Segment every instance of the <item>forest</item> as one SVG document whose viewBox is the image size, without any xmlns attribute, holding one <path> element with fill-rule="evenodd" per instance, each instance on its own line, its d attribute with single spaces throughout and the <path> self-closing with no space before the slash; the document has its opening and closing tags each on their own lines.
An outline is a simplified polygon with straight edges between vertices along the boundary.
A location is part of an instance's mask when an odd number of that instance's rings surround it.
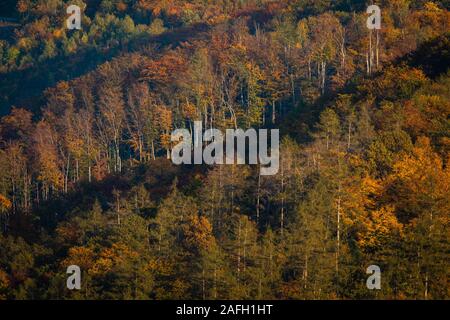
<svg viewBox="0 0 450 320">
<path fill-rule="evenodd" d="M 0 300 L 34 299 L 170 299 L 294 299 L 450 299 L 450 187 L 450 1 L 406 0 L 191 0 L 9 0 L 0 5 L 0 121 Z M 277 175 L 261 175 L 261 165 L 174 165 L 171 160 L 171 131 L 181 128 L 191 129 L 199 120 L 205 128 L 280 129 L 280 161 Z M 82 8 L 82 30 L 66 29 L 66 7 L 74 3 Z M 68 290 L 66 268 L 73 264 L 82 268 L 81 290 Z M 366 8 L 373 3 L 381 8 L 381 30 L 368 30 Z M 366 269 L 373 264 L 381 268 L 381 290 L 368 290 Z"/>
</svg>

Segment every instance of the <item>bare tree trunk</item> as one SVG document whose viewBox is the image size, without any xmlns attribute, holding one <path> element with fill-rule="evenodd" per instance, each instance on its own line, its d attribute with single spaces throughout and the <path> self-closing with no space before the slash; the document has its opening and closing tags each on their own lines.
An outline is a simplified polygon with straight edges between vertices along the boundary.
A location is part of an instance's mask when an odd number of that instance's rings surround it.
<svg viewBox="0 0 450 320">
<path fill-rule="evenodd" d="M 379 30 L 377 30 L 376 33 L 376 67 L 378 71 L 379 69 Z"/>
<path fill-rule="evenodd" d="M 30 193 L 31 187 L 31 179 L 28 174 L 26 169 L 25 168 L 24 181 L 24 196 L 23 194 L 24 200 L 24 207 L 26 212 L 28 212 L 30 208 L 31 198 L 31 191 Z"/>
<path fill-rule="evenodd" d="M 272 104 L 272 123 L 275 124 L 276 118 L 276 111 L 275 102 L 273 99 Z"/>
<path fill-rule="evenodd" d="M 68 180 L 69 176 L 70 160 L 70 155 L 68 155 L 67 162 L 67 164 L 64 176 L 64 193 L 67 193 L 68 191 Z"/>
<path fill-rule="evenodd" d="M 203 267 L 202 272 L 202 297 L 204 301 L 206 299 L 205 294 L 205 271 Z"/>
<path fill-rule="evenodd" d="M 151 145 L 151 151 L 153 160 L 156 160 L 155 153 L 154 141 L 152 138 Z"/>
<path fill-rule="evenodd" d="M 326 62 L 324 61 L 322 61 L 321 66 L 321 74 L 322 84 L 321 82 L 322 94 L 326 93 L 325 92 L 325 88 L 326 72 Z"/>
<path fill-rule="evenodd" d="M 367 75 L 370 75 L 370 71 L 369 60 L 369 54 L 367 51 L 366 56 L 366 71 Z"/>
<path fill-rule="evenodd" d="M 80 160 L 76 159 L 76 181 L 79 181 L 79 161 Z"/>
<path fill-rule="evenodd" d="M 143 161 L 143 140 L 141 136 L 139 138 L 139 162 L 142 163 Z"/>
<path fill-rule="evenodd" d="M 217 299 L 217 269 L 215 264 L 214 269 L 214 295 L 213 293 L 214 299 Z"/>
<path fill-rule="evenodd" d="M 321 78 L 320 63 L 321 62 L 317 61 L 317 79 L 319 88 L 321 88 Z"/>
<path fill-rule="evenodd" d="M 336 262 L 335 260 L 336 267 L 335 265 L 336 271 L 336 293 L 338 296 L 339 292 L 339 269 L 340 249 L 340 208 L 341 202 L 340 189 L 340 185 L 338 190 L 339 194 L 338 196 L 337 211 L 337 220 L 336 241 L 336 258 L 335 256 Z"/>
<path fill-rule="evenodd" d="M 311 59 L 309 56 L 308 61 L 308 78 L 311 82 L 312 75 L 311 66 Z"/>
<path fill-rule="evenodd" d="M 116 206 L 117 218 L 117 222 L 119 226 L 121 224 L 120 213 L 120 195 L 118 191 L 117 191 L 115 195 L 116 199 Z"/>
<path fill-rule="evenodd" d="M 372 60 L 373 62 L 372 57 L 373 57 L 372 50 L 373 50 L 372 47 L 372 32 L 370 29 L 369 34 L 369 74 L 373 73 L 372 72 Z"/>
<path fill-rule="evenodd" d="M 116 156 L 118 172 L 120 173 L 122 170 L 122 163 L 120 153 L 120 149 L 119 142 L 117 142 L 116 147 Z"/>
<path fill-rule="evenodd" d="M 284 205 L 285 201 L 284 188 L 284 165 L 282 160 L 281 165 L 281 193 L 282 191 L 281 200 L 281 210 L 280 223 L 280 227 L 281 235 L 283 235 L 284 229 L 284 216 L 285 214 L 284 209 L 285 211 Z"/>
<path fill-rule="evenodd" d="M 341 69 L 344 70 L 345 70 L 346 53 L 345 50 L 345 30 L 344 28 L 341 42 Z"/>
<path fill-rule="evenodd" d="M 238 228 L 238 246 L 237 265 L 237 276 L 238 286 L 240 282 L 241 261 L 241 221 L 239 217 L 238 216 L 239 221 Z"/>
<path fill-rule="evenodd" d="M 295 87 L 294 78 L 293 74 L 290 74 L 291 86 L 292 94 L 292 98 L 293 104 L 294 106 L 296 102 L 295 91 Z"/>
<path fill-rule="evenodd" d="M 243 248 L 243 259 L 242 257 L 243 272 L 245 275 L 246 269 L 246 253 L 247 237 L 247 229 L 246 227 L 244 231 Z"/>
<path fill-rule="evenodd" d="M 39 207 L 40 200 L 39 185 L 39 183 L 37 182 L 35 183 L 36 187 L 36 202 Z"/>
<path fill-rule="evenodd" d="M 260 198 L 261 180 L 261 176 L 260 172 L 261 172 L 260 168 L 258 168 L 258 177 L 257 192 L 256 215 L 256 219 L 257 225 L 259 224 L 260 212 Z"/>
<path fill-rule="evenodd" d="M 308 277 L 308 258 L 309 260 L 308 254 L 305 254 L 305 264 L 303 274 L 304 285 L 304 289 L 308 288 L 307 287 Z"/>
<path fill-rule="evenodd" d="M 12 179 L 12 211 L 14 215 L 16 212 L 16 184 L 15 179 Z"/>
<path fill-rule="evenodd" d="M 262 293 L 262 279 L 261 275 L 259 275 L 258 288 L 258 299 L 261 299 Z"/>
</svg>

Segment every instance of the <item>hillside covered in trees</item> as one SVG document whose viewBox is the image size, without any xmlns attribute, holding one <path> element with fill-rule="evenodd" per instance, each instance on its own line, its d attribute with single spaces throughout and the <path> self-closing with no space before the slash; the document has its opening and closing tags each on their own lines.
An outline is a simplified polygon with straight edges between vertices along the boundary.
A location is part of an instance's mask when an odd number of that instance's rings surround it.
<svg viewBox="0 0 450 320">
<path fill-rule="evenodd" d="M 450 1 L 402 0 L 380 0 L 382 29 L 368 30 L 366 9 L 373 1 L 345 0 L 192 0 L 21 0 L 5 2 L 1 15 L 7 15 L 0 24 L 0 292 L 0 299 L 449 299 L 450 127 Z M 170 132 L 178 128 L 192 129 L 194 121 L 202 121 L 204 128 L 280 128 L 280 171 L 274 176 L 261 176 L 258 165 L 172 165 Z M 77 3 L 83 10 L 82 30 L 66 30 L 66 6 Z M 66 289 L 66 267 L 77 264 L 83 270 L 81 291 Z M 381 269 L 381 290 L 366 289 L 366 267 L 377 264 Z"/>
</svg>

